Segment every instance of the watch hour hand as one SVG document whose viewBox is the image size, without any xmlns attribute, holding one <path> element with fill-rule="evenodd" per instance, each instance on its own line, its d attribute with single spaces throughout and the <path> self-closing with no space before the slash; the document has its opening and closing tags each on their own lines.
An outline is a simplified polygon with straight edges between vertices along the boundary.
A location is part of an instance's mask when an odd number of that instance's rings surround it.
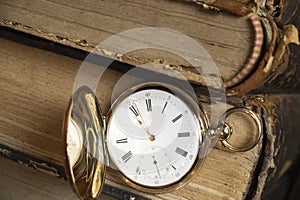
<svg viewBox="0 0 300 200">
<path fill-rule="evenodd" d="M 149 129 L 146 125 L 144 120 L 138 107 L 134 101 L 132 104 L 132 106 L 130 106 L 130 109 L 133 113 L 135 117 L 138 122 L 149 136 L 149 140 L 152 141 L 156 140 L 154 135 L 150 133 Z"/>
</svg>

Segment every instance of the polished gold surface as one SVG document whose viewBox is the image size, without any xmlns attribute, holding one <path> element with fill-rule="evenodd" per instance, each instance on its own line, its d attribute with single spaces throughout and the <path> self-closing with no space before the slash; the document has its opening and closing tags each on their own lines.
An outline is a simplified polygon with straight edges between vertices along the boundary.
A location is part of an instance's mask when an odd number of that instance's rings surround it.
<svg viewBox="0 0 300 200">
<path fill-rule="evenodd" d="M 103 118 L 101 114 L 99 105 L 93 92 L 88 87 L 81 87 L 74 93 L 67 111 L 65 118 L 63 130 L 65 157 L 65 169 L 69 179 L 75 191 L 80 198 L 85 200 L 92 199 L 96 199 L 99 195 L 104 184 L 105 170 L 105 159 L 104 125 Z"/>
<path fill-rule="evenodd" d="M 96 199 L 101 191 L 104 182 L 106 158 L 105 147 L 106 144 L 103 137 L 106 125 L 101 114 L 98 103 L 94 94 L 88 87 L 81 87 L 74 94 L 69 107 L 65 119 L 64 131 L 66 162 L 66 170 L 75 191 L 81 199 Z M 123 174 L 120 171 L 120 176 L 127 184 L 136 189 L 144 192 L 153 193 L 162 193 L 171 191 L 180 188 L 186 184 L 200 168 L 204 160 L 205 159 L 201 156 L 206 148 L 203 142 L 208 125 L 206 116 L 200 106 L 188 95 L 178 88 L 170 85 L 166 87 L 158 83 L 145 83 L 129 89 L 117 98 L 110 110 L 107 119 L 108 123 L 110 122 L 110 118 L 114 110 L 125 97 L 139 90 L 153 87 L 163 89 L 170 89 L 186 102 L 194 113 L 198 120 L 201 132 L 200 133 L 200 141 L 199 156 L 190 170 L 180 181 L 163 187 L 149 187 L 140 185 L 129 179 Z M 150 141 L 155 140 L 155 138 L 151 138 L 151 135 L 145 126 L 145 130 L 149 137 Z M 143 123 L 143 119 L 141 119 L 141 123 Z"/>
<path fill-rule="evenodd" d="M 253 111 L 246 108 L 240 108 L 238 107 L 230 109 L 226 112 L 226 116 L 224 121 L 221 123 L 225 125 L 224 126 L 223 131 L 220 136 L 220 140 L 223 145 L 227 148 L 232 151 L 239 152 L 244 152 L 249 150 L 253 148 L 258 142 L 262 134 L 262 123 L 259 117 Z M 244 133 L 240 133 L 238 127 L 242 127 L 248 127 L 247 133 L 243 137 L 239 137 Z M 230 118 L 235 115 L 234 120 L 230 120 Z M 234 140 L 236 141 L 234 144 Z"/>
<path fill-rule="evenodd" d="M 75 191 L 81 199 L 96 199 L 100 193 L 104 182 L 105 176 L 106 158 L 105 145 L 106 145 L 104 137 L 108 137 L 108 133 L 105 129 L 106 125 L 101 114 L 99 105 L 93 92 L 88 87 L 82 87 L 74 94 L 66 115 L 65 121 L 64 132 L 66 160 L 66 170 Z M 199 139 L 200 147 L 198 153 L 199 156 L 190 170 L 182 179 L 166 186 L 158 187 L 150 187 L 139 184 L 127 178 L 125 174 L 119 172 L 121 178 L 129 185 L 135 189 L 149 193 L 163 193 L 172 191 L 181 187 L 188 183 L 195 174 L 200 168 L 204 161 L 204 158 L 207 153 L 208 146 L 211 145 L 210 137 L 206 135 L 209 126 L 207 118 L 201 107 L 188 95 L 183 91 L 173 86 L 166 87 L 158 83 L 145 83 L 129 89 L 119 96 L 111 107 L 107 119 L 107 123 L 110 123 L 110 119 L 113 114 L 115 109 L 124 98 L 133 93 L 142 89 L 157 88 L 169 90 L 171 89 L 177 96 L 185 101 L 198 119 L 200 128 L 200 135 Z M 261 135 L 262 127 L 260 120 L 254 112 L 245 108 L 234 108 L 227 111 L 225 119 L 222 123 L 226 125 L 220 139 L 224 146 L 233 151 L 247 151 L 256 145 Z M 228 121 L 229 117 L 238 113 L 244 115 L 243 118 L 250 118 L 257 129 L 251 140 L 245 145 L 236 146 L 229 142 L 232 135 L 237 134 Z M 145 131 L 151 141 L 151 133 L 144 127 Z M 144 119 L 138 119 L 142 124 Z"/>
</svg>

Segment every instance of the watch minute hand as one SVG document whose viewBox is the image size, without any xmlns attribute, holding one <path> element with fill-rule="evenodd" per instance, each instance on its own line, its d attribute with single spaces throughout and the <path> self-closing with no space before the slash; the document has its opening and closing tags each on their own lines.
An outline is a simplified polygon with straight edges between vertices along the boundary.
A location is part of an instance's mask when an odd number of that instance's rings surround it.
<svg viewBox="0 0 300 200">
<path fill-rule="evenodd" d="M 135 109 L 138 115 L 134 115 L 138 122 L 149 136 L 149 140 L 152 141 L 156 140 L 155 139 L 155 136 L 152 134 L 150 132 L 148 128 L 145 124 L 145 122 L 141 114 L 140 110 L 139 110 L 137 105 L 133 102 L 134 109 Z M 138 116 L 140 116 L 140 119 L 138 119 Z"/>
</svg>

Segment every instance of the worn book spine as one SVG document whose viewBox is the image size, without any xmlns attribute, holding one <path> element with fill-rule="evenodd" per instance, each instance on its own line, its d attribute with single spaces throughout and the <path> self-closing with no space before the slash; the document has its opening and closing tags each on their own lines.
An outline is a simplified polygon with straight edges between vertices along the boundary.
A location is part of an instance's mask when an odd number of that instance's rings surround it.
<svg viewBox="0 0 300 200">
<path fill-rule="evenodd" d="M 34 47 L 36 41 L 43 49 L 35 48 L 1 38 L 0 55 L 1 63 L 0 68 L 2 72 L 0 82 L 1 93 L 6 95 L 0 101 L 0 135 L 1 151 L 7 157 L 29 166 L 57 177 L 64 177 L 63 166 L 63 157 L 61 132 L 63 119 L 69 100 L 72 94 L 72 90 L 76 73 L 82 61 L 68 56 L 68 52 L 73 56 L 79 53 L 77 49 L 70 48 L 37 38 L 31 36 L 21 37 L 24 33 L 10 35 L 15 37 L 14 41 L 22 41 Z M 207 157 L 204 167 L 194 177 L 189 184 L 179 190 L 164 194 L 151 195 L 138 192 L 122 182 L 120 176 L 115 170 L 108 170 L 106 182 L 116 192 L 118 188 L 130 192 L 125 194 L 134 194 L 150 199 L 189 199 L 195 196 L 208 199 L 220 199 L 227 198 L 242 199 L 249 187 L 253 187 L 252 182 L 252 176 L 257 166 L 262 146 L 261 140 L 258 145 L 250 151 L 235 154 L 219 149 L 213 149 Z M 122 72 L 117 70 L 110 69 L 102 81 L 97 94 L 103 113 L 107 113 L 111 103 L 111 91 L 116 81 L 122 76 Z M 210 103 L 209 98 L 196 86 L 196 91 L 200 100 Z M 244 106 L 244 102 L 238 98 L 234 100 L 230 98 L 227 106 L 237 105 Z M 126 67 L 123 63 L 119 62 L 115 66 Z M 22 152 L 21 156 L 16 156 L 16 152 Z M 236 186 L 232 190 L 232 183 Z M 231 185 L 227 184 L 230 179 Z"/>
<path fill-rule="evenodd" d="M 239 23 L 246 33 L 261 32 L 255 28 L 257 21 L 251 24 L 251 17 L 256 16 L 263 30 L 263 45 L 250 73 L 234 85 L 228 86 L 227 91 L 229 96 L 228 100 L 236 106 L 256 105 L 260 105 L 265 125 L 265 132 L 261 143 L 252 151 L 245 154 L 236 154 L 232 157 L 228 154 L 218 150 L 214 150 L 202 175 L 204 179 L 197 179 L 188 186 L 186 191 L 166 195 L 148 196 L 144 194 L 134 194 L 148 198 L 166 199 L 178 197 L 187 198 L 199 193 L 209 198 L 219 199 L 226 198 L 243 199 L 260 198 L 265 195 L 264 190 L 272 191 L 271 186 L 275 181 L 277 176 L 281 177 L 289 167 L 289 162 L 284 162 L 289 142 L 285 137 L 295 137 L 290 135 L 297 128 L 295 118 L 290 118 L 293 108 L 298 106 L 298 96 L 291 97 L 300 91 L 299 84 L 300 80 L 298 30 L 300 21 L 299 16 L 299 1 L 245 0 L 214 1 L 196 0 L 187 4 L 210 10 L 200 16 L 217 16 L 217 20 L 224 14 L 229 21 L 241 20 L 247 19 L 247 23 Z M 0 35 L 16 42 L 46 50 L 38 50 L 2 40 L 2 64 L 1 94 L 5 94 L 0 102 L 1 108 L 0 115 L 1 155 L 34 168 L 59 177 L 64 177 L 62 165 L 62 156 L 59 149 L 61 121 L 68 100 L 72 82 L 74 74 L 80 63 L 93 47 L 84 40 L 72 40 L 66 36 L 71 32 L 59 32 L 65 36 L 52 33 L 53 29 L 35 23 L 43 21 L 48 23 L 51 18 L 58 26 L 62 24 L 62 20 L 72 29 L 75 22 L 69 23 L 70 18 L 60 18 L 52 13 L 52 17 L 36 14 L 33 9 L 12 1 L 0 3 L 1 26 L 7 27 L 0 30 Z M 244 69 L 251 60 L 256 42 L 257 34 L 247 34 L 247 41 L 248 49 L 242 53 L 246 57 L 239 61 L 238 67 L 230 68 L 230 63 L 236 59 L 236 54 L 228 50 L 231 60 L 219 60 L 225 76 L 224 81 L 230 81 Z M 118 183 L 118 176 L 111 171 L 109 182 L 115 192 L 117 187 L 130 192 L 125 194 L 131 195 L 132 191 L 125 186 Z M 215 43 L 206 43 L 207 47 L 220 59 L 220 51 L 214 48 L 222 46 L 219 40 Z M 137 58 L 131 55 L 125 56 L 120 60 L 139 64 L 145 61 L 145 58 Z M 203 84 L 193 77 L 187 66 L 183 66 L 183 70 L 197 86 Z M 34 26 L 30 26 L 20 22 L 23 16 L 31 19 L 35 16 L 42 20 L 38 21 L 34 20 L 30 21 Z M 29 60 L 25 55 L 30 55 L 31 51 L 41 56 L 40 60 Z M 25 39 L 16 34 L 14 30 L 29 33 Z M 259 94 L 253 101 L 248 99 L 249 95 Z M 35 78 L 32 74 L 46 76 L 42 79 Z M 274 163 L 280 170 L 273 173 Z M 46 53 L 46 51 L 55 52 L 57 56 Z M 85 28 L 86 34 L 94 29 Z M 71 10 L 81 10 L 79 8 L 67 7 Z M 275 92 L 277 97 L 267 97 Z M 209 18 L 204 18 L 203 27 Z M 43 56 L 51 58 L 46 62 Z M 234 169 L 225 168 L 230 164 Z M 103 108 L 110 107 L 108 102 Z M 222 164 L 219 160 L 226 160 Z M 220 169 L 213 168 L 220 165 Z M 228 186 L 228 179 L 232 184 Z M 231 41 L 227 41 L 230 47 Z M 195 11 L 193 6 L 191 10 Z"/>
<path fill-rule="evenodd" d="M 211 6 L 209 2 L 193 1 L 169 1 L 165 0 L 159 1 L 154 0 L 142 2 L 134 0 L 129 2 L 124 0 L 119 3 L 123 6 L 115 6 L 113 2 L 105 2 L 94 3 L 83 5 L 81 2 L 73 3 L 55 1 L 47 2 L 33 1 L 28 4 L 21 4 L 15 1 L 5 2 L 0 2 L 0 11 L 1 25 L 24 32 L 62 44 L 83 50 L 87 52 L 93 51 L 99 43 L 110 37 L 123 31 L 144 27 L 160 27 L 178 31 L 192 38 L 208 52 L 216 64 L 225 83 L 232 79 L 244 69 L 255 67 L 258 57 L 251 59 L 253 52 L 259 54 L 261 47 L 254 47 L 258 44 L 262 46 L 262 42 L 259 43 L 254 40 L 259 37 L 262 41 L 262 37 L 256 34 L 262 34 L 255 28 L 262 23 L 260 17 L 254 12 L 255 6 L 252 1 L 242 0 L 234 1 L 230 0 L 225 2 L 219 1 L 209 1 L 214 2 Z M 122 55 L 117 52 L 111 52 L 104 49 L 99 49 L 104 55 L 132 65 L 139 66 L 146 63 L 158 63 L 164 66 L 164 69 L 170 69 L 179 71 L 187 80 L 200 85 L 205 85 L 201 76 L 189 63 L 171 55 L 159 52 L 133 52 Z M 85 10 L 86 18 L 79 18 L 81 9 Z M 247 69 L 243 76 L 247 76 L 251 72 Z M 216 82 L 212 76 L 212 83 Z M 237 10 L 244 12 L 239 14 Z M 63 15 L 57 13 L 68 13 Z M 43 12 L 48 14 L 44 16 Z M 251 13 L 256 16 L 249 15 Z"/>
</svg>

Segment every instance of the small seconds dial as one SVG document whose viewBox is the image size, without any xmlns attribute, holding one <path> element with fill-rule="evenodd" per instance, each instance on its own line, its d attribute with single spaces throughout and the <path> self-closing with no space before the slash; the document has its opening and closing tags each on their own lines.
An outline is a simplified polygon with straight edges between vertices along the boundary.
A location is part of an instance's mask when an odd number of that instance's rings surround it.
<svg viewBox="0 0 300 200">
<path fill-rule="evenodd" d="M 140 185 L 150 187 L 158 187 L 167 186 L 181 180 L 192 168 L 196 160 L 198 155 L 201 132 L 197 116 L 193 113 L 187 104 L 179 98 L 171 93 L 160 89 L 146 89 L 131 94 L 119 102 L 112 111 L 107 127 L 107 143 L 110 156 L 112 160 L 123 175 L 133 182 Z"/>
</svg>

